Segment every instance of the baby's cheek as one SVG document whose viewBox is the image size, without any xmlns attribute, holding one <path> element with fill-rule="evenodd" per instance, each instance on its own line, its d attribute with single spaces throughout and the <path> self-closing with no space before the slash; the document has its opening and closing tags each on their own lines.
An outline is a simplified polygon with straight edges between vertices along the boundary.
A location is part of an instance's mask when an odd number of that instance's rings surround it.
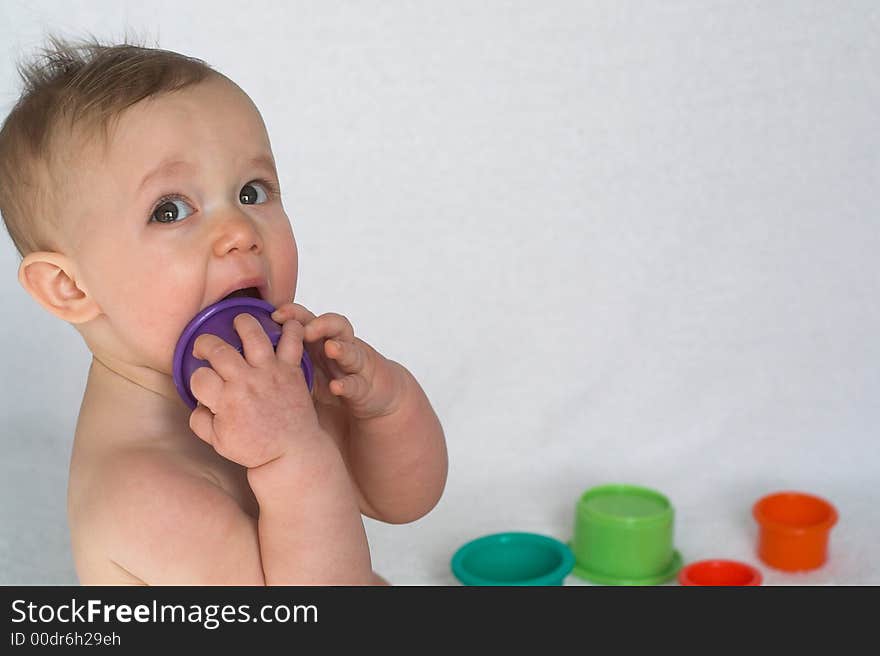
<svg viewBox="0 0 880 656">
<path fill-rule="evenodd" d="M 272 298 L 268 300 L 277 307 L 294 300 L 297 283 L 297 264 L 296 257 L 285 260 L 278 258 L 281 262 L 274 276 L 274 282 L 272 290 Z"/>
<path fill-rule="evenodd" d="M 144 312 L 138 324 L 136 329 L 151 364 L 163 372 L 171 375 L 172 369 L 174 352 L 178 341 L 186 326 L 195 314 L 189 316 L 188 312 L 174 311 L 157 307 L 151 312 Z"/>
<path fill-rule="evenodd" d="M 273 302 L 277 306 L 290 301 L 294 299 L 297 282 L 298 268 L 298 249 L 289 221 L 277 236 L 269 242 L 269 255 L 272 269 L 273 285 Z"/>
</svg>

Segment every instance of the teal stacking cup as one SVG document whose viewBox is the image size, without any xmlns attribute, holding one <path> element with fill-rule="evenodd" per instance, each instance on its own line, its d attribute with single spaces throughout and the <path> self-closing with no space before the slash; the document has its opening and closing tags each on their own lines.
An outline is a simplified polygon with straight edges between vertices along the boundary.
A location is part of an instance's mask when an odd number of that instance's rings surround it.
<svg viewBox="0 0 880 656">
<path fill-rule="evenodd" d="M 451 566 L 453 573 L 464 585 L 473 586 L 561 586 L 574 565 L 574 556 L 566 545 L 548 536 L 522 532 L 511 532 L 488 535 L 471 541 L 457 550 L 452 559 Z"/>
<path fill-rule="evenodd" d="M 673 548 L 674 510 L 668 499 L 657 491 L 630 485 L 605 485 L 588 490 L 580 498 L 576 506 L 574 535 L 571 544 L 576 561 L 572 574 L 592 582 L 607 585 L 657 585 L 675 577 L 682 565 L 681 555 Z"/>
</svg>

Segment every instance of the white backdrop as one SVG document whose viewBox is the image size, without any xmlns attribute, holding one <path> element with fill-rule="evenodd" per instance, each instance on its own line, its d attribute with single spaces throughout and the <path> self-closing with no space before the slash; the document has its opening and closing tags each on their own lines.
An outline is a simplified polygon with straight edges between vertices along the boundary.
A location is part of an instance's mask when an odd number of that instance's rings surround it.
<svg viewBox="0 0 880 656">
<path fill-rule="evenodd" d="M 676 544 L 686 562 L 719 556 L 758 564 L 768 584 L 880 583 L 880 515 L 878 425 L 880 421 L 880 199 L 880 11 L 876 2 L 670 0 L 650 2 L 257 2 L 240 3 L 5 0 L 0 6 L 0 108 L 4 117 L 20 92 L 13 60 L 42 44 L 44 31 L 120 39 L 128 29 L 165 48 L 205 59 L 250 93 L 267 122 L 301 256 L 298 299 L 315 311 L 346 313 L 362 337 L 415 372 L 434 404 L 449 439 L 450 471 L 445 495 L 433 513 L 405 527 L 367 522 L 375 569 L 396 584 L 452 584 L 449 559 L 459 545 L 481 535 L 511 529 L 569 538 L 577 495 L 595 484 L 625 482 L 652 487 L 668 495 L 676 510 Z M 65 517 L 66 465 L 90 355 L 75 330 L 44 312 L 16 283 L 18 257 L 5 233 L 0 238 L 0 355 L 5 373 L 0 379 L 0 583 L 76 583 Z M 758 497 L 783 488 L 811 492 L 832 500 L 842 517 L 832 533 L 830 562 L 821 570 L 795 576 L 772 571 L 757 560 L 751 506 Z"/>
</svg>

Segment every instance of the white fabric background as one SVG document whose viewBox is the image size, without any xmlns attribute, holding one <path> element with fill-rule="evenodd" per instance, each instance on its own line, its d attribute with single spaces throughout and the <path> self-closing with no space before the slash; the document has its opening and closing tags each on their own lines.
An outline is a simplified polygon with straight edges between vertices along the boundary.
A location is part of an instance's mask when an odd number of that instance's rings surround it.
<svg viewBox="0 0 880 656">
<path fill-rule="evenodd" d="M 459 545 L 481 535 L 511 529 L 569 538 L 577 495 L 595 484 L 625 482 L 653 487 L 669 496 L 676 510 L 676 544 L 687 562 L 716 556 L 758 564 L 768 584 L 880 584 L 880 517 L 878 425 L 880 418 L 880 216 L 880 10 L 875 2 L 701 0 L 569 2 L 167 2 L 7 0 L 0 4 L 0 103 L 4 117 L 20 92 L 13 59 L 41 44 L 44 31 L 120 38 L 127 28 L 162 46 L 204 59 L 239 83 L 253 98 L 267 122 L 301 256 L 298 299 L 316 312 L 346 313 L 362 337 L 417 374 L 447 430 L 450 462 L 447 490 L 435 511 L 405 527 L 366 522 L 376 569 L 396 584 L 452 584 L 449 559 Z M 0 583 L 75 583 L 65 515 L 66 465 L 90 355 L 75 330 L 44 312 L 16 283 L 17 255 L 4 232 L 0 249 L 0 417 Z M 784 488 L 826 496 L 840 511 L 826 568 L 790 576 L 765 568 L 754 554 L 756 531 L 749 509 L 757 497 Z"/>
</svg>

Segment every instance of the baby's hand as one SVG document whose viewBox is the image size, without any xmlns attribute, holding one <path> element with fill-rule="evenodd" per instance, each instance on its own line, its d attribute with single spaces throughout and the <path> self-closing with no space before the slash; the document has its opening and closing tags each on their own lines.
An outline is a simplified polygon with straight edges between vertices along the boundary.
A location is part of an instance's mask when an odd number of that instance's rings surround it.
<svg viewBox="0 0 880 656">
<path fill-rule="evenodd" d="M 235 317 L 233 324 L 242 341 L 244 356 L 217 335 L 202 334 L 194 342 L 193 355 L 210 363 L 211 367 L 200 367 L 191 376 L 191 389 L 199 404 L 190 416 L 190 427 L 196 435 L 211 445 L 221 455 L 248 468 L 254 468 L 280 457 L 306 439 L 322 434 L 300 364 L 303 347 L 303 325 L 297 321 L 285 322 L 276 350 L 256 318 L 244 312 Z"/>
<path fill-rule="evenodd" d="M 278 308 L 272 315 L 273 320 L 286 326 L 290 320 L 304 325 L 304 338 L 311 357 L 316 366 L 316 399 L 326 402 L 339 398 L 357 419 L 365 419 L 390 414 L 399 404 L 403 386 L 399 373 L 392 362 L 386 359 L 365 342 L 354 336 L 353 326 L 344 316 L 334 313 L 326 313 L 317 317 L 302 305 L 289 303 Z"/>
</svg>

